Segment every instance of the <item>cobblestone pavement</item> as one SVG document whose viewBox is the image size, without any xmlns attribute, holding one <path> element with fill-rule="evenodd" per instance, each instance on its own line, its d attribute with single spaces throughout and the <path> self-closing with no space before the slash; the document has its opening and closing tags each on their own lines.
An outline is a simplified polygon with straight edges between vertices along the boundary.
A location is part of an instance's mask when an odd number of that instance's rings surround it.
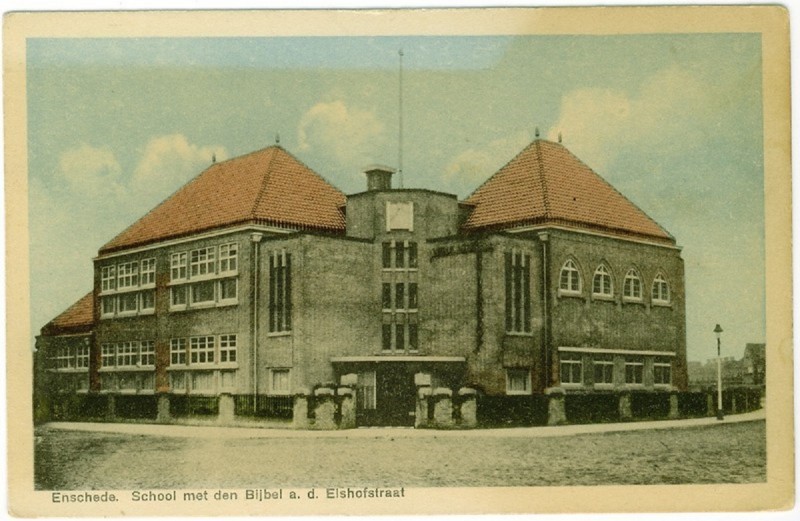
<svg viewBox="0 0 800 521">
<path fill-rule="evenodd" d="M 765 422 L 758 418 L 750 421 L 686 424 L 679 428 L 654 428 L 590 431 L 583 434 L 540 436 L 541 429 L 500 429 L 464 432 L 418 431 L 397 429 L 344 431 L 336 433 L 294 433 L 257 430 L 189 428 L 184 431 L 162 426 L 122 426 L 122 432 L 104 432 L 100 429 L 67 430 L 64 424 L 49 424 L 35 429 L 35 477 L 37 489 L 116 489 L 374 486 L 436 487 L 441 486 L 520 486 L 763 482 L 766 478 Z M 161 427 L 171 435 L 138 434 L 128 427 Z"/>
</svg>

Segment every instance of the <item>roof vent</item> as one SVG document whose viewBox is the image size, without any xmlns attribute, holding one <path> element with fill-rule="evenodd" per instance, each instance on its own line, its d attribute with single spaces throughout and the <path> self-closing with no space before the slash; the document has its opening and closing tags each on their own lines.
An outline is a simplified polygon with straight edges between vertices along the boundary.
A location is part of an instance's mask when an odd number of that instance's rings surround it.
<svg viewBox="0 0 800 521">
<path fill-rule="evenodd" d="M 371 165 L 364 168 L 364 172 L 367 177 L 367 191 L 392 190 L 391 176 L 395 173 L 395 169 L 381 165 Z"/>
</svg>

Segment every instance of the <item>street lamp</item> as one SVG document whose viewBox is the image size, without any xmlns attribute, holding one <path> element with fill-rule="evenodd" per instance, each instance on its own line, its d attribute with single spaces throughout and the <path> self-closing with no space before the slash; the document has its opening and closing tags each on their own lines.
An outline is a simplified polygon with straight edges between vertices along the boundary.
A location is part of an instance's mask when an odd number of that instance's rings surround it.
<svg viewBox="0 0 800 521">
<path fill-rule="evenodd" d="M 723 330 L 719 324 L 717 324 L 713 332 L 716 334 L 717 340 L 717 407 L 716 416 L 718 420 L 724 420 L 722 404 L 722 387 L 721 364 L 721 341 L 720 337 Z"/>
</svg>

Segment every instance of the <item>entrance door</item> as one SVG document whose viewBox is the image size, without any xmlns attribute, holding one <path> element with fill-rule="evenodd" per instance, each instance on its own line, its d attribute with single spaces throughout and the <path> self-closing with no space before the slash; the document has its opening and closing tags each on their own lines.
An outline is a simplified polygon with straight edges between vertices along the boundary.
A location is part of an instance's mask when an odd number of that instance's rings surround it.
<svg viewBox="0 0 800 521">
<path fill-rule="evenodd" d="M 414 426 L 415 398 L 415 390 L 413 375 L 403 364 L 396 364 L 386 364 L 377 371 L 376 378 L 376 411 L 380 425 L 393 426 Z"/>
</svg>

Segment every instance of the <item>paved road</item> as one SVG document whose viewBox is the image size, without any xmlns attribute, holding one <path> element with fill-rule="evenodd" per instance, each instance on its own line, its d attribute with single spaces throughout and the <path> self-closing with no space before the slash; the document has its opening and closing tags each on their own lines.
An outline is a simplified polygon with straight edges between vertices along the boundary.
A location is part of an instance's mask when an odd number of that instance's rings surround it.
<svg viewBox="0 0 800 521">
<path fill-rule="evenodd" d="M 725 421 L 705 419 L 615 424 L 460 431 L 441 431 L 402 429 L 359 429 L 348 431 L 324 432 L 121 424 L 49 424 L 36 429 L 35 476 L 38 489 L 231 488 L 265 487 L 394 486 L 418 487 L 445 486 L 511 486 L 762 482 L 766 476 L 766 449 L 764 412 L 726 417 Z"/>
</svg>

